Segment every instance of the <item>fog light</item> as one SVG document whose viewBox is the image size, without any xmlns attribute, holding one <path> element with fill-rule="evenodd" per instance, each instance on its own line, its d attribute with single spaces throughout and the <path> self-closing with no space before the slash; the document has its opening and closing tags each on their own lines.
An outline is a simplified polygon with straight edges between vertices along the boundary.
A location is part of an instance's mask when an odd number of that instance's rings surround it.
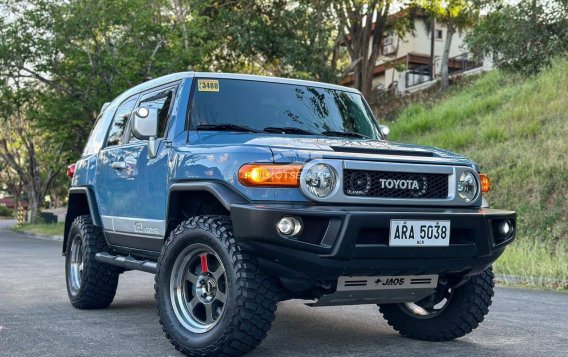
<svg viewBox="0 0 568 357">
<path fill-rule="evenodd" d="M 513 228 L 513 227 L 510 221 L 508 219 L 501 224 L 499 229 L 500 231 L 499 233 L 504 236 L 507 236 L 512 232 Z"/>
<path fill-rule="evenodd" d="M 300 233 L 301 229 L 302 229 L 302 225 L 299 219 L 292 217 L 287 216 L 280 219 L 277 224 L 277 230 L 282 234 L 288 236 L 294 236 Z"/>
</svg>

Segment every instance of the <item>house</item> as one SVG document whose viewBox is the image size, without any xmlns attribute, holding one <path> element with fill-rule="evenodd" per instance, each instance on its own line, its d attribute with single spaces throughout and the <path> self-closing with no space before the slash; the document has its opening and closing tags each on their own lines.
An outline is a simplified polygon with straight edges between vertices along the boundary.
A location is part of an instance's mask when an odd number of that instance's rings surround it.
<svg viewBox="0 0 568 357">
<path fill-rule="evenodd" d="M 9 197 L 2 197 L 4 198 L 0 198 L 0 206 L 2 206 L 6 207 L 10 209 L 15 209 L 16 207 L 16 202 L 13 198 Z"/>
<path fill-rule="evenodd" d="M 403 37 L 393 34 L 386 36 L 383 42 L 382 56 L 378 59 L 374 70 L 373 89 L 384 90 L 392 90 L 398 93 L 408 93 L 428 87 L 435 83 L 440 76 L 441 70 L 441 61 L 447 34 L 446 24 L 440 22 L 433 24 L 436 30 L 432 31 L 432 25 L 420 12 L 414 19 L 414 30 L 409 32 Z M 453 36 L 449 55 L 450 59 L 448 64 L 450 76 L 455 76 L 459 74 L 472 74 L 492 67 L 491 62 L 470 52 L 465 43 L 466 34 L 457 32 Z M 344 85 L 352 85 L 354 81 L 353 74 L 349 73 L 341 82 Z M 434 61 L 432 67 L 432 48 Z"/>
</svg>

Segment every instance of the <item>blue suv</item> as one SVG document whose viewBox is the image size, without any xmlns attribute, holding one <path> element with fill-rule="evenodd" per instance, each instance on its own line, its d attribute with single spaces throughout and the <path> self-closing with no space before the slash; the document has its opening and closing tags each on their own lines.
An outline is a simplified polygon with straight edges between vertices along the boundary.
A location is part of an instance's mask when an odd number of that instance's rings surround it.
<svg viewBox="0 0 568 357">
<path fill-rule="evenodd" d="M 120 274 L 131 269 L 155 273 L 155 293 L 160 321 L 168 339 L 179 350 L 189 355 L 240 355 L 253 349 L 267 336 L 279 301 L 304 298 L 312 306 L 375 304 L 392 327 L 410 338 L 433 341 L 450 340 L 468 334 L 485 318 L 493 295 L 493 274 L 490 267 L 515 237 L 516 213 L 488 208 L 482 194 L 489 190 L 489 179 L 468 159 L 441 149 L 388 142 L 386 127 L 378 125 L 367 103 L 357 90 L 323 83 L 245 75 L 189 72 L 169 75 L 138 85 L 104 105 L 72 177 L 63 248 L 69 297 L 73 306 L 82 309 L 109 307 L 115 295 Z"/>
</svg>

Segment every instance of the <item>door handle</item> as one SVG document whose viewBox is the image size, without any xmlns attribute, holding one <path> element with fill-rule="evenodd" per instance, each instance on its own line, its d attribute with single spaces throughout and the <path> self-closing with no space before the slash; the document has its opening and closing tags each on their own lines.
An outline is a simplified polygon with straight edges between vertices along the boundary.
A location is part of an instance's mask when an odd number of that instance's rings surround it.
<svg viewBox="0 0 568 357">
<path fill-rule="evenodd" d="M 126 168 L 126 163 L 123 161 L 116 161 L 111 164 L 112 169 L 118 170 L 122 170 Z"/>
</svg>

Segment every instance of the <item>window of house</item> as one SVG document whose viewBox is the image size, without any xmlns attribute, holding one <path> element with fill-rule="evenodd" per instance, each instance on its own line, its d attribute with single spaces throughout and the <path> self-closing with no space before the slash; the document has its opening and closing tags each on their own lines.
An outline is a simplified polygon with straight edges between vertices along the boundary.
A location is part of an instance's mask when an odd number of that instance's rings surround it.
<svg viewBox="0 0 568 357">
<path fill-rule="evenodd" d="M 439 29 L 436 29 L 435 34 L 435 38 L 439 40 L 442 40 L 443 38 L 443 30 Z"/>
<path fill-rule="evenodd" d="M 137 96 L 134 96 L 122 103 L 118 108 L 113 118 L 113 121 L 109 133 L 107 141 L 107 146 L 121 145 L 123 141 L 123 137 L 125 128 L 130 114 L 134 108 L 137 100 Z"/>
</svg>

